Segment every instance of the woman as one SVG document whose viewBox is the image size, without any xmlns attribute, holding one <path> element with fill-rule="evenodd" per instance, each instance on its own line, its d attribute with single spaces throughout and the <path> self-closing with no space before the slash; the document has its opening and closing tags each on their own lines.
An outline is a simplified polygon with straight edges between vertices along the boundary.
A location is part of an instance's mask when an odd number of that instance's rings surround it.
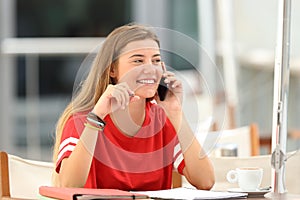
<svg viewBox="0 0 300 200">
<path fill-rule="evenodd" d="M 158 37 L 146 27 L 138 25 L 125 25 L 114 30 L 106 39 L 96 57 L 89 73 L 76 96 L 63 112 L 58 122 L 56 130 L 56 141 L 54 149 L 54 160 L 56 164 L 56 169 L 54 173 L 54 185 L 64 187 L 113 188 L 125 190 L 155 190 L 172 188 L 172 170 L 176 170 L 198 189 L 210 189 L 214 183 L 213 168 L 208 157 L 203 154 L 201 147 L 195 138 L 183 115 L 181 106 L 182 92 L 182 84 L 173 73 L 167 71 L 161 59 Z M 158 97 L 157 90 L 162 77 L 168 89 L 165 99 L 161 101 Z"/>
</svg>

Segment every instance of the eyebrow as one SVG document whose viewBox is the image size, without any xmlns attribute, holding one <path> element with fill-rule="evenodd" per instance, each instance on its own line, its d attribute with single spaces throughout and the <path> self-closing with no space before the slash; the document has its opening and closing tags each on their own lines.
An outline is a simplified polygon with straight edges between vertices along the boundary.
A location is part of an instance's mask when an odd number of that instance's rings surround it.
<svg viewBox="0 0 300 200">
<path fill-rule="evenodd" d="M 131 56 L 128 58 L 139 57 L 146 57 L 144 55 L 140 54 L 135 54 Z M 155 54 L 151 57 L 155 57 L 160 56 L 160 54 Z"/>
</svg>

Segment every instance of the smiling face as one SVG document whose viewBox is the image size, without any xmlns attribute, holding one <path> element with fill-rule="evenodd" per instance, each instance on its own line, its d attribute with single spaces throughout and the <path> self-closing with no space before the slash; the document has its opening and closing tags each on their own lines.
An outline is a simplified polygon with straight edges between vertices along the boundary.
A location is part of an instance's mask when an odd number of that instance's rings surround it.
<svg viewBox="0 0 300 200">
<path fill-rule="evenodd" d="M 126 45 L 117 61 L 117 68 L 114 72 L 113 70 L 110 75 L 118 80 L 118 83 L 122 82 L 126 82 L 129 86 L 135 93 L 137 95 L 143 98 L 150 98 L 154 96 L 157 90 L 158 85 L 163 71 L 162 72 L 161 58 L 158 44 L 154 40 L 146 39 L 147 40 L 135 41 L 130 43 Z"/>
</svg>

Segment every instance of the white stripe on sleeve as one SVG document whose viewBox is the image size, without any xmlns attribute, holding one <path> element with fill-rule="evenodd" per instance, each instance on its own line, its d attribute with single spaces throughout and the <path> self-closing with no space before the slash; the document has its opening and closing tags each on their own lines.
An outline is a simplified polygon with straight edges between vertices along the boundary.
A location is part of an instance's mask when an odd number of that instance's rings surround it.
<svg viewBox="0 0 300 200">
<path fill-rule="evenodd" d="M 71 137 L 67 138 L 61 143 L 59 147 L 59 151 L 60 151 L 68 144 L 72 143 L 76 145 L 78 143 L 79 139 L 74 137 Z"/>
<path fill-rule="evenodd" d="M 183 160 L 184 159 L 183 156 L 179 142 L 174 148 L 174 156 L 173 156 L 175 161 L 174 162 L 173 166 L 175 170 L 176 169 L 177 170 L 179 165 Z"/>
<path fill-rule="evenodd" d="M 175 158 L 175 157 L 181 150 L 180 144 L 179 143 L 174 147 L 174 151 L 173 158 Z"/>
<path fill-rule="evenodd" d="M 181 152 L 174 162 L 174 164 L 173 165 L 176 170 L 178 170 L 179 165 L 183 160 L 183 155 Z"/>
<path fill-rule="evenodd" d="M 75 147 L 75 145 L 71 144 L 70 144 L 66 146 L 61 150 L 63 151 L 60 151 L 60 153 L 58 155 L 57 161 L 60 160 L 64 153 L 68 151 L 73 151 Z"/>
</svg>

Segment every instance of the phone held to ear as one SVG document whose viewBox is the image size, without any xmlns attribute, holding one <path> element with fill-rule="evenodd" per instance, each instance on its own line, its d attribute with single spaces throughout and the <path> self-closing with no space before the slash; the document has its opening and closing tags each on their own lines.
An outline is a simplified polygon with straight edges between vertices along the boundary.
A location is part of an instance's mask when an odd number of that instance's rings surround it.
<svg viewBox="0 0 300 200">
<path fill-rule="evenodd" d="M 161 79 L 157 90 L 160 101 L 164 101 L 168 90 L 167 84 L 163 81 L 167 78 L 163 77 Z"/>
</svg>

